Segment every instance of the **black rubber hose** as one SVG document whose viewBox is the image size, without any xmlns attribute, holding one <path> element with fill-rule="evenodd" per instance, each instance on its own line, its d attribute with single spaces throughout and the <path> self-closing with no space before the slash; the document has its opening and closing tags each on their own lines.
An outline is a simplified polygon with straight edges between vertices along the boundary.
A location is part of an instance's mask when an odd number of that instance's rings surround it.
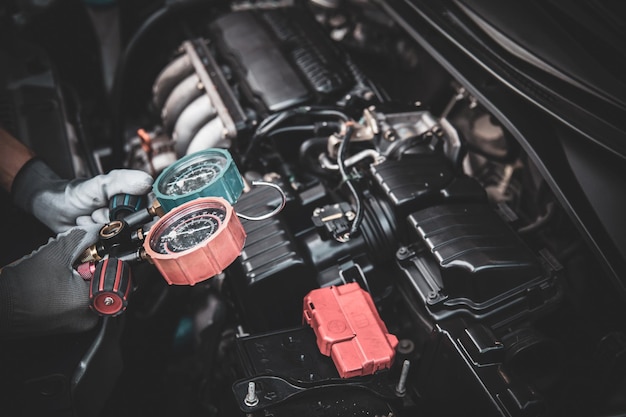
<svg viewBox="0 0 626 417">
<path fill-rule="evenodd" d="M 349 145 L 350 139 L 354 130 L 353 124 L 348 124 L 344 137 L 339 146 L 337 161 L 343 182 L 344 182 L 352 194 L 355 201 L 355 217 L 352 222 L 349 232 L 350 238 L 352 238 L 357 234 L 364 215 L 363 210 L 363 204 L 361 196 L 358 192 L 352 180 L 348 174 L 346 169 L 345 162 Z"/>
<path fill-rule="evenodd" d="M 111 95 L 112 133 L 112 143 L 113 161 L 119 161 L 123 160 L 124 144 L 124 121 L 123 117 L 124 113 L 123 104 L 125 102 L 123 93 L 126 73 L 126 67 L 130 57 L 134 54 L 135 50 L 146 33 L 168 16 L 170 11 L 170 7 L 166 6 L 158 10 L 148 17 L 133 35 L 121 55 L 117 65 Z"/>
<path fill-rule="evenodd" d="M 305 170 L 309 170 L 318 175 L 324 177 L 328 177 L 330 173 L 321 167 L 316 157 L 321 153 L 325 151 L 328 141 L 328 137 L 313 137 L 302 142 L 299 149 L 299 162 L 301 166 L 305 168 Z M 312 150 L 314 152 L 317 148 L 316 154 L 314 160 L 311 156 Z"/>
<path fill-rule="evenodd" d="M 277 113 L 268 117 L 261 122 L 257 128 L 254 134 L 251 138 L 247 148 L 243 155 L 243 164 L 245 165 L 249 156 L 259 142 L 270 134 L 273 129 L 289 119 L 296 116 L 310 116 L 328 118 L 338 119 L 346 122 L 350 120 L 349 116 L 339 110 L 329 108 L 309 106 L 305 106 Z"/>
</svg>

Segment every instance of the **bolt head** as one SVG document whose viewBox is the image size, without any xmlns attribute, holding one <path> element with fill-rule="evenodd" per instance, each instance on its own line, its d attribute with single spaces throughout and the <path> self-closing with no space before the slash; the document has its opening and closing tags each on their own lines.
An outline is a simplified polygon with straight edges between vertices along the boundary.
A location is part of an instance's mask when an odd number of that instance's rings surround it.
<svg viewBox="0 0 626 417">
<path fill-rule="evenodd" d="M 409 354 L 413 352 L 415 348 L 415 345 L 413 341 L 409 339 L 401 339 L 397 347 L 398 353 L 405 354 Z"/>
<path fill-rule="evenodd" d="M 254 399 L 250 400 L 247 397 L 244 401 L 244 402 L 247 406 L 252 407 L 256 406 L 259 402 L 258 398 L 255 397 Z"/>
</svg>

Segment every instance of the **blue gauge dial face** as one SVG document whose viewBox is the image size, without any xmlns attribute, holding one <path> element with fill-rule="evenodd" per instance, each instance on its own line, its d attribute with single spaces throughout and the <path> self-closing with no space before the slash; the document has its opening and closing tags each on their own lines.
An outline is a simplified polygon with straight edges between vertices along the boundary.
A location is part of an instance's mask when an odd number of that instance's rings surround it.
<svg viewBox="0 0 626 417">
<path fill-rule="evenodd" d="M 226 212 L 224 209 L 215 207 L 205 207 L 172 218 L 156 231 L 155 229 L 155 235 L 150 237 L 150 245 L 155 252 L 163 254 L 177 253 L 189 250 L 201 244 L 215 234 L 221 228 L 226 216 Z"/>
<path fill-rule="evenodd" d="M 164 195 L 169 196 L 181 196 L 189 194 L 201 189 L 216 180 L 223 172 L 227 165 L 227 160 L 223 155 L 217 155 L 205 156 L 181 165 L 165 175 L 161 179 L 158 186 L 159 191 Z"/>
</svg>

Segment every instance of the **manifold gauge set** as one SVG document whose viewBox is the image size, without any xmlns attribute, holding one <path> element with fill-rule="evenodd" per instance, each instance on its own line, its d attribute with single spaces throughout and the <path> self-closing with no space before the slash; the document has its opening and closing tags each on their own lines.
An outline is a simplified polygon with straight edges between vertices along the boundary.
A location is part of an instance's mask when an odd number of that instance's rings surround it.
<svg viewBox="0 0 626 417">
<path fill-rule="evenodd" d="M 81 276 L 92 281 L 90 296 L 92 308 L 102 315 L 117 315 L 125 309 L 127 297 L 130 290 L 130 270 L 124 261 L 145 259 L 154 264 L 166 281 L 173 285 L 193 285 L 219 274 L 237 258 L 244 246 L 246 234 L 238 217 L 250 220 L 261 220 L 271 217 L 283 209 L 286 199 L 282 189 L 278 185 L 261 181 L 252 182 L 252 186 L 268 186 L 280 192 L 282 201 L 274 210 L 261 216 L 253 217 L 234 212 L 233 205 L 243 193 L 244 182 L 229 152 L 223 149 L 211 148 L 191 154 L 179 160 L 164 170 L 154 182 L 153 191 L 157 200 L 151 208 L 131 213 L 120 219 L 114 215 L 119 201 L 134 200 L 139 196 L 116 196 L 110 205 L 112 220 L 100 230 L 100 240 L 84 252 L 79 261 L 76 269 Z M 141 226 L 160 216 L 145 234 Z"/>
<path fill-rule="evenodd" d="M 125 261 L 146 260 L 154 264 L 169 285 L 193 285 L 219 274 L 239 256 L 246 240 L 246 233 L 239 219 L 262 220 L 275 215 L 285 206 L 286 196 L 278 185 L 261 181 L 253 181 L 252 186 L 269 186 L 281 194 L 281 203 L 270 212 L 254 218 L 234 211 L 233 207 L 243 192 L 244 182 L 229 152 L 223 149 L 210 148 L 186 156 L 165 169 L 154 182 L 153 189 L 156 199 L 151 208 L 136 212 L 132 210 L 120 219 L 116 215 L 131 206 L 138 208 L 139 196 L 116 196 L 111 200 L 110 211 L 111 221 L 100 230 L 100 238 L 98 242 L 85 250 L 78 262 L 76 270 L 83 278 L 91 280 L 90 305 L 99 315 L 114 316 L 124 311 L 127 305 L 127 298 L 132 286 L 129 268 Z M 146 233 L 142 226 L 155 218 L 159 217 Z"/>
<path fill-rule="evenodd" d="M 161 173 L 153 185 L 153 192 L 166 214 L 152 226 L 143 244 L 146 253 L 169 284 L 192 285 L 211 277 L 221 272 L 238 257 L 244 245 L 246 234 L 238 216 L 250 220 L 257 220 L 272 216 L 282 209 L 285 199 L 281 189 L 273 184 L 253 181 L 253 185 L 267 185 L 276 189 L 281 193 L 282 203 L 276 210 L 259 218 L 252 218 L 235 212 L 232 206 L 243 192 L 244 182 L 229 152 L 223 149 L 211 148 L 188 155 L 174 163 Z"/>
</svg>

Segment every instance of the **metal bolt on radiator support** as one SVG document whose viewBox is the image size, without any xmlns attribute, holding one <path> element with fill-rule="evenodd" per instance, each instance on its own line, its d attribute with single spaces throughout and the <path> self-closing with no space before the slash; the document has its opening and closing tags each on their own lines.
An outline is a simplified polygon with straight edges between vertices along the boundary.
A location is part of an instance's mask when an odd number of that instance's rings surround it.
<svg viewBox="0 0 626 417">
<path fill-rule="evenodd" d="M 254 382 L 250 382 L 249 381 L 248 386 L 247 394 L 244 400 L 245 405 L 252 407 L 256 406 L 258 404 L 259 400 L 256 394 L 256 386 Z"/>
<path fill-rule="evenodd" d="M 400 397 L 404 396 L 406 393 L 406 381 L 407 379 L 410 366 L 410 361 L 406 359 L 403 363 L 401 372 L 398 383 L 396 387 L 396 395 Z"/>
</svg>

